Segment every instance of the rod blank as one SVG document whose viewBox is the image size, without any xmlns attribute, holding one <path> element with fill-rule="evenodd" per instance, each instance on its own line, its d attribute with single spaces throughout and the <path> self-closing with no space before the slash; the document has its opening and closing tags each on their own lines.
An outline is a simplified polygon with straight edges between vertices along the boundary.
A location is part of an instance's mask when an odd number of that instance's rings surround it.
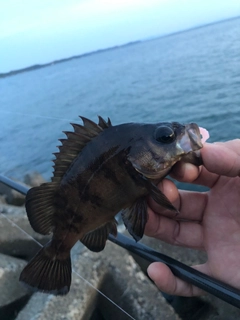
<svg viewBox="0 0 240 320">
<path fill-rule="evenodd" d="M 234 288 L 229 285 L 224 283 L 198 271 L 168 256 L 158 252 L 140 243 L 137 243 L 128 237 L 122 234 L 118 233 L 117 237 L 109 235 L 108 239 L 112 242 L 143 258 L 149 262 L 163 262 L 170 268 L 174 275 L 187 282 L 192 284 L 234 306 L 240 309 L 240 290 Z M 0 175 L 0 181 L 6 185 L 25 195 L 28 193 L 29 188 L 2 175 Z"/>
</svg>

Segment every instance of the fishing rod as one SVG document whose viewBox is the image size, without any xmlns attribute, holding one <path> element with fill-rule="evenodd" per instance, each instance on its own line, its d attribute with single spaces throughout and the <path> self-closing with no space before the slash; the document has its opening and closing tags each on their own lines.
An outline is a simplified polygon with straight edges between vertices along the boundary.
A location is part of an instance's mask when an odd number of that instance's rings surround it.
<svg viewBox="0 0 240 320">
<path fill-rule="evenodd" d="M 108 238 L 110 241 L 116 244 L 141 257 L 151 263 L 154 262 L 161 262 L 167 265 L 171 270 L 174 275 L 183 280 L 205 291 L 238 308 L 240 308 L 240 290 L 237 289 L 221 281 L 217 280 L 186 265 L 166 255 L 156 251 L 140 243 L 137 243 L 128 237 L 120 233 L 119 232 L 116 238 L 110 234 Z M 29 188 L 2 175 L 0 175 L 0 182 L 25 195 L 28 193 Z"/>
</svg>

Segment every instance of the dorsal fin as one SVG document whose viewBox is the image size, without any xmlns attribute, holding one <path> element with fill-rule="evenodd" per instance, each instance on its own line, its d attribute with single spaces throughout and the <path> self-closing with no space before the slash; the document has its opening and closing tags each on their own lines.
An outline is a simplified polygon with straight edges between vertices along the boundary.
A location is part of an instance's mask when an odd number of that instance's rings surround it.
<svg viewBox="0 0 240 320">
<path fill-rule="evenodd" d="M 108 117 L 108 122 L 107 122 L 100 116 L 98 116 L 99 120 L 99 121 L 98 125 L 103 129 L 107 128 L 111 126 L 112 126 L 110 119 Z"/>
<path fill-rule="evenodd" d="M 54 167 L 54 174 L 51 181 L 59 182 L 68 168 L 72 162 L 82 150 L 85 145 L 105 129 L 106 129 L 112 125 L 109 117 L 107 122 L 99 116 L 99 125 L 90 120 L 84 117 L 81 117 L 82 121 L 83 121 L 83 125 L 77 124 L 72 124 L 74 131 L 69 133 L 68 131 L 64 132 L 67 137 L 66 139 L 62 139 L 58 140 L 63 144 L 58 146 L 59 152 L 54 154 L 56 158 L 53 160 L 54 164 L 53 169 Z"/>
</svg>

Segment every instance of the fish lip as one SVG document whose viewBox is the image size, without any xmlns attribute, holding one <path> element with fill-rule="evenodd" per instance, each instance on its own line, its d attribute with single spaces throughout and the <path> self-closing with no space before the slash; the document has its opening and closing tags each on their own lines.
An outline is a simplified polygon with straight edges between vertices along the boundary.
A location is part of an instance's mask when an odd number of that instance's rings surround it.
<svg viewBox="0 0 240 320">
<path fill-rule="evenodd" d="M 193 148 L 198 148 L 195 150 L 197 150 L 203 147 L 203 145 L 201 141 L 200 131 L 198 130 L 197 134 L 196 131 L 192 128 L 187 130 L 191 143 L 192 141 L 192 146 Z M 195 151 L 194 149 L 192 150 Z"/>
<path fill-rule="evenodd" d="M 186 154 L 193 151 L 196 151 L 202 148 L 203 146 L 202 142 L 201 141 L 201 137 L 200 130 L 197 124 L 193 123 L 186 125 L 185 126 L 185 133 L 182 137 L 179 142 L 179 144 L 184 153 Z"/>
</svg>

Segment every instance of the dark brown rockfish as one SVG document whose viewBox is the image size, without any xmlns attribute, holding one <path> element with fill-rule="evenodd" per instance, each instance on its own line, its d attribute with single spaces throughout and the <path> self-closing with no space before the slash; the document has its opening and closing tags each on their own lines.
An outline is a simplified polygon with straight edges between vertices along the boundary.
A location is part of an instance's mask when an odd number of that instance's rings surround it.
<svg viewBox="0 0 240 320">
<path fill-rule="evenodd" d="M 196 124 L 182 125 L 176 122 L 171 123 L 143 124 L 131 123 L 112 126 L 110 120 L 106 122 L 100 116 L 98 124 L 82 117 L 83 125 L 73 124 L 74 132 L 65 132 L 67 139 L 60 140 L 62 143 L 56 156 L 52 181 L 30 189 L 26 197 L 26 210 L 32 228 L 37 232 L 44 235 L 53 233 L 52 240 L 40 250 L 24 269 L 20 276 L 20 280 L 36 290 L 57 294 L 66 294 L 69 290 L 71 282 L 71 269 L 70 250 L 79 239 L 89 249 L 97 252 L 103 250 L 109 234 L 117 235 L 117 224 L 114 218 L 117 213 L 122 210 L 122 217 L 127 229 L 136 241 L 142 238 L 146 222 L 148 218 L 146 196 L 149 195 L 157 202 L 170 210 L 177 211 L 169 201 L 156 186 L 157 182 L 167 175 L 174 164 L 181 159 L 197 164 L 201 164 L 201 160 L 196 151 L 202 147 L 199 129 Z"/>
</svg>

